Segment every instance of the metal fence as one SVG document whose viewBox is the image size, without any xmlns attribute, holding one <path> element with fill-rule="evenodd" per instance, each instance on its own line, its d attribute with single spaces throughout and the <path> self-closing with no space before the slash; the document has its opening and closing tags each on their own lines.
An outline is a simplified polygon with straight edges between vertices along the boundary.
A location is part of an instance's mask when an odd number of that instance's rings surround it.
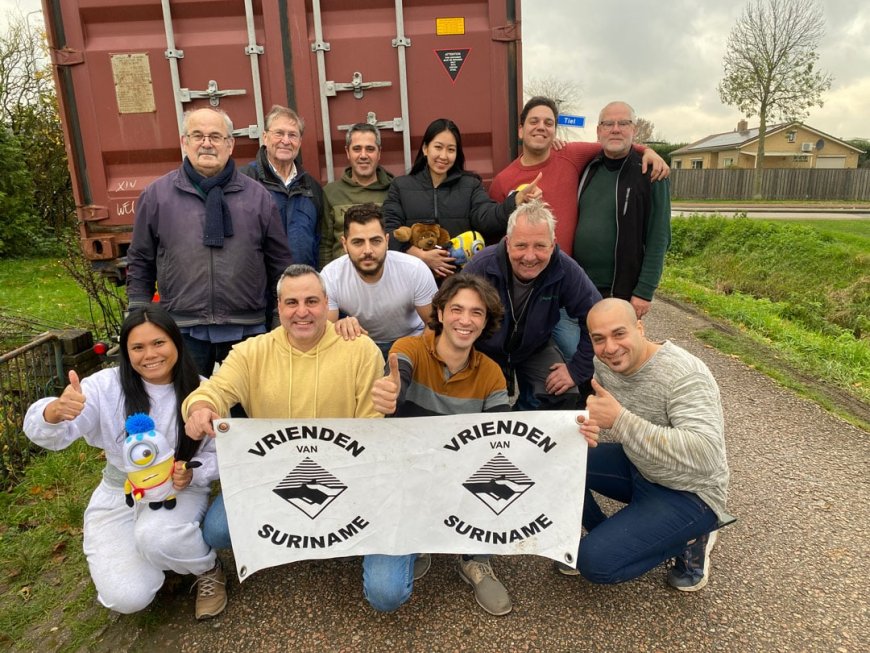
<svg viewBox="0 0 870 653">
<path fill-rule="evenodd" d="M 13 351 L 0 355 L 0 465 L 0 483 L 6 485 L 20 471 L 37 447 L 29 443 L 22 431 L 23 418 L 29 405 L 39 398 L 58 394 L 62 390 L 64 375 L 63 346 L 57 333 L 46 332 Z"/>
<path fill-rule="evenodd" d="M 870 201 L 870 168 L 857 169 L 767 169 L 763 170 L 762 195 L 765 199 L 790 200 L 819 200 Z M 754 170 L 741 169 L 705 170 L 671 169 L 671 195 L 682 200 L 701 199 L 753 199 L 752 182 Z"/>
</svg>

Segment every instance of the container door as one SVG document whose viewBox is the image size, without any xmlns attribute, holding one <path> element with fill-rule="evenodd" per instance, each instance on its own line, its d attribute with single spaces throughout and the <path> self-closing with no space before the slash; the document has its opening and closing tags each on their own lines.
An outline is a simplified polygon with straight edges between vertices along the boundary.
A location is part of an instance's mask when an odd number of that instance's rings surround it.
<svg viewBox="0 0 870 653">
<path fill-rule="evenodd" d="M 419 148 L 424 131 L 431 121 L 442 116 L 456 121 L 462 133 L 468 168 L 482 175 L 487 181 L 516 155 L 516 128 L 521 89 L 518 3 L 513 1 L 477 0 L 442 5 L 420 0 L 370 0 L 364 3 L 348 0 L 300 0 L 290 3 L 292 16 L 297 14 L 295 8 L 304 4 L 307 30 L 305 48 L 293 47 L 297 109 L 310 124 L 316 124 L 317 161 L 311 161 L 315 135 L 307 131 L 302 148 L 307 168 L 313 173 L 315 164 L 324 182 L 340 176 L 347 164 L 344 148 L 347 127 L 356 122 L 377 123 L 382 133 L 382 164 L 395 174 L 405 174 Z M 307 97 L 306 88 L 317 93 Z M 296 65 L 303 58 L 305 66 Z"/>
<path fill-rule="evenodd" d="M 210 105 L 224 109 L 233 120 L 236 139 L 234 157 L 239 164 L 251 160 L 258 148 L 264 101 L 285 102 L 286 94 L 280 14 L 274 2 L 215 2 L 211 0 L 153 0 L 149 2 L 120 0 L 45 0 L 44 4 L 79 218 L 82 222 L 82 245 L 89 259 L 108 262 L 126 254 L 139 194 L 150 182 L 181 164 L 179 129 L 183 111 Z"/>
</svg>

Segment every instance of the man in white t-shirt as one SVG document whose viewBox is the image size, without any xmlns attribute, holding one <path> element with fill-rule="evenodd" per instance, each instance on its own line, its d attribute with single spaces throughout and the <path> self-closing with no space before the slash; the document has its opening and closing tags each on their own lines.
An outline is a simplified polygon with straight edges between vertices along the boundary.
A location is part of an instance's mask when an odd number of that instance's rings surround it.
<svg viewBox="0 0 870 653">
<path fill-rule="evenodd" d="M 434 278 L 427 265 L 418 258 L 388 249 L 388 235 L 385 230 L 380 206 L 370 202 L 350 207 L 345 215 L 344 234 L 341 241 L 346 254 L 325 266 L 322 271 L 329 303 L 328 319 L 334 323 L 338 335 L 351 340 L 364 333 L 376 342 L 386 357 L 393 342 L 400 337 L 422 333 L 431 313 L 431 300 L 437 289 Z"/>
</svg>

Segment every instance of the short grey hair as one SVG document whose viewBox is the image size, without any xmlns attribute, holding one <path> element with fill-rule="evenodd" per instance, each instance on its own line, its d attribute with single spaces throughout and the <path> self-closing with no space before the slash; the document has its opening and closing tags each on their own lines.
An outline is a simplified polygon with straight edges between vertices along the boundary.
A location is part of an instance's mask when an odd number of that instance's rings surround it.
<svg viewBox="0 0 870 653">
<path fill-rule="evenodd" d="M 273 105 L 269 112 L 266 116 L 264 121 L 265 125 L 265 130 L 269 130 L 273 120 L 280 117 L 286 118 L 296 123 L 299 129 L 300 137 L 304 132 L 305 125 L 304 121 L 293 109 L 279 105 Z"/>
<path fill-rule="evenodd" d="M 610 107 L 616 105 L 620 105 L 625 106 L 629 110 L 630 114 L 630 118 L 634 124 L 637 121 L 635 109 L 631 105 L 626 102 L 622 101 L 612 101 L 605 105 L 602 109 L 599 114 L 599 122 L 600 122 L 605 111 Z"/>
<path fill-rule="evenodd" d="M 287 278 L 296 278 L 307 275 L 314 275 L 317 279 L 325 296 L 326 294 L 326 288 L 322 276 L 312 266 L 305 264 L 291 264 L 284 270 L 278 280 L 276 288 L 276 294 L 280 297 L 280 289 L 283 281 Z"/>
<path fill-rule="evenodd" d="M 370 133 L 374 134 L 377 147 L 381 149 L 381 137 L 379 129 L 374 125 L 367 123 L 356 123 L 349 128 L 346 135 L 346 148 L 350 147 L 353 133 Z"/>
<path fill-rule="evenodd" d="M 545 223 L 548 228 L 550 239 L 555 241 L 555 231 L 556 219 L 549 207 L 549 205 L 542 200 L 536 199 L 517 206 L 508 219 L 506 232 L 508 237 L 512 235 L 518 219 L 522 216 L 525 217 L 530 226 Z"/>
<path fill-rule="evenodd" d="M 220 115 L 223 119 L 227 130 L 227 134 L 229 138 L 233 138 L 233 124 L 231 119 L 226 112 L 218 108 L 208 107 L 197 107 L 199 108 L 189 109 L 183 113 L 181 131 L 182 135 L 186 135 L 188 131 L 188 125 L 190 117 L 193 113 L 203 110 L 212 111 Z"/>
</svg>

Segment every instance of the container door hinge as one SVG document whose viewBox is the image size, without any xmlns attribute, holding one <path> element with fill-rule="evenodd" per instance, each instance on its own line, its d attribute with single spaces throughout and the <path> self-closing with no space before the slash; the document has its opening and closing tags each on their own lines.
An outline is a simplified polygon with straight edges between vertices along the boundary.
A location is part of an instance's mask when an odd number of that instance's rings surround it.
<svg viewBox="0 0 870 653">
<path fill-rule="evenodd" d="M 84 55 L 82 51 L 69 48 L 63 48 L 61 49 L 52 49 L 50 52 L 51 63 L 55 66 L 67 66 L 76 65 L 84 63 Z"/>
<path fill-rule="evenodd" d="M 362 72 L 354 72 L 350 83 L 345 83 L 330 81 L 325 82 L 324 94 L 328 97 L 334 97 L 340 91 L 353 91 L 354 97 L 360 100 L 364 95 L 364 91 L 372 88 L 387 87 L 391 86 L 393 82 L 385 81 L 363 82 Z"/>
<path fill-rule="evenodd" d="M 520 41 L 521 37 L 521 30 L 519 22 L 492 28 L 491 33 L 491 38 L 493 41 L 508 42 Z"/>
<path fill-rule="evenodd" d="M 241 89 L 234 89 L 218 90 L 218 83 L 214 80 L 209 80 L 207 90 L 203 91 L 193 90 L 186 88 L 181 88 L 178 90 L 180 102 L 189 102 L 194 99 L 198 99 L 207 98 L 211 106 L 217 107 L 220 103 L 220 99 L 227 96 L 232 96 L 245 95 L 247 90 Z"/>
</svg>

